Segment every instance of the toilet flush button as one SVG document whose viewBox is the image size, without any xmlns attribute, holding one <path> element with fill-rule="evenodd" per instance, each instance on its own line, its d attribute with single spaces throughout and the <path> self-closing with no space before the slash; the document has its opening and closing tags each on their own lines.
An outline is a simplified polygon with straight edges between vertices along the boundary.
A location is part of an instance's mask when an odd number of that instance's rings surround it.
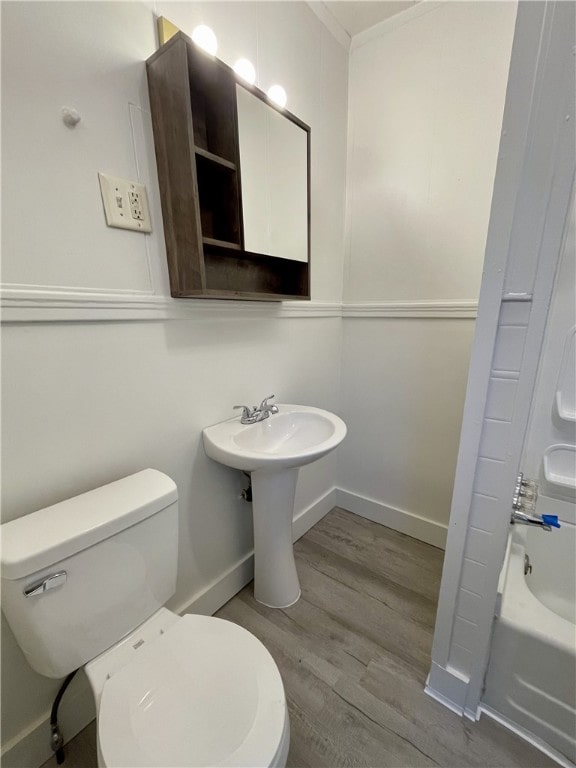
<svg viewBox="0 0 576 768">
<path fill-rule="evenodd" d="M 67 581 L 67 571 L 62 571 L 50 575 L 28 586 L 24 590 L 25 597 L 36 596 L 42 594 L 48 590 L 61 586 Z"/>
</svg>

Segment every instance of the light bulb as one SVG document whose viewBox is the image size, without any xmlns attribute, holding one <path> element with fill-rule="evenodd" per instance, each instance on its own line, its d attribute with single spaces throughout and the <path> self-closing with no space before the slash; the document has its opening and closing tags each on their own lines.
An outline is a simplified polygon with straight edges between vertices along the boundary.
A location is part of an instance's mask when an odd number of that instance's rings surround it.
<svg viewBox="0 0 576 768">
<path fill-rule="evenodd" d="M 268 89 L 267 94 L 270 100 L 282 108 L 286 106 L 287 100 L 287 95 L 283 87 L 279 85 L 273 85 Z"/>
<path fill-rule="evenodd" d="M 206 25 L 199 25 L 192 31 L 192 40 L 201 48 L 211 55 L 215 55 L 218 49 L 218 45 L 216 36 L 212 29 Z"/>
<path fill-rule="evenodd" d="M 234 71 L 237 75 L 250 84 L 254 85 L 256 78 L 256 72 L 254 66 L 249 60 L 242 58 L 235 63 L 234 67 Z"/>
</svg>

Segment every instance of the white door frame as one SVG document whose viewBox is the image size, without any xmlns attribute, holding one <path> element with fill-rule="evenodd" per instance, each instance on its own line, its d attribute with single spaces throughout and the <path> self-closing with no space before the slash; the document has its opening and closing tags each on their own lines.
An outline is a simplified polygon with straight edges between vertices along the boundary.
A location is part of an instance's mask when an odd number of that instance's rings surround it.
<svg viewBox="0 0 576 768">
<path fill-rule="evenodd" d="M 473 347 L 434 640 L 427 692 L 461 714 L 476 720 L 489 653 L 499 574 L 505 553 L 514 484 L 518 472 L 549 306 L 566 224 L 575 169 L 575 9 L 573 2 L 532 2 L 520 0 L 518 10 L 491 213 L 475 337 Z M 505 457 L 495 462 L 482 458 L 482 438 L 487 428 L 487 408 L 495 382 L 509 383 L 508 413 L 502 420 L 508 434 Z M 513 326 L 509 317 L 525 318 Z M 483 520 L 480 531 L 471 521 Z"/>
</svg>

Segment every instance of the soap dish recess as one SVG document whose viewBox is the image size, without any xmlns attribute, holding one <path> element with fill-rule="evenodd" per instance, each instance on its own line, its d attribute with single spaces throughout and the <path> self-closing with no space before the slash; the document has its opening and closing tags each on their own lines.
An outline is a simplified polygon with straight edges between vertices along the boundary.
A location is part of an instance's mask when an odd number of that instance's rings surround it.
<svg viewBox="0 0 576 768">
<path fill-rule="evenodd" d="M 551 484 L 572 490 L 576 490 L 576 446 L 560 444 L 550 446 L 545 452 L 543 459 L 544 475 L 547 482 Z"/>
</svg>

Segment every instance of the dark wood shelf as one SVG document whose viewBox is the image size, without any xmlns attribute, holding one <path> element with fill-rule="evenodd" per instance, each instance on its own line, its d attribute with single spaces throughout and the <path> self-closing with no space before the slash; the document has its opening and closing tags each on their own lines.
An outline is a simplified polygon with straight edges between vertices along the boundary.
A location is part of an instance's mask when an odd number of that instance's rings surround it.
<svg viewBox="0 0 576 768">
<path fill-rule="evenodd" d="M 206 289 L 201 296 L 196 296 L 193 298 L 204 298 L 224 300 L 264 301 L 265 302 L 292 301 L 306 301 L 310 299 L 304 296 L 288 294 L 258 292 L 252 291 L 252 292 L 236 290 L 219 291 L 219 290 Z"/>
<path fill-rule="evenodd" d="M 241 249 L 241 244 L 232 242 L 220 240 L 213 238 L 203 237 L 202 241 L 204 245 L 219 248 L 231 250 L 240 251 Z"/>
<path fill-rule="evenodd" d="M 226 159 L 195 145 L 195 153 L 208 160 L 231 170 L 236 170 L 236 164 Z"/>
</svg>

